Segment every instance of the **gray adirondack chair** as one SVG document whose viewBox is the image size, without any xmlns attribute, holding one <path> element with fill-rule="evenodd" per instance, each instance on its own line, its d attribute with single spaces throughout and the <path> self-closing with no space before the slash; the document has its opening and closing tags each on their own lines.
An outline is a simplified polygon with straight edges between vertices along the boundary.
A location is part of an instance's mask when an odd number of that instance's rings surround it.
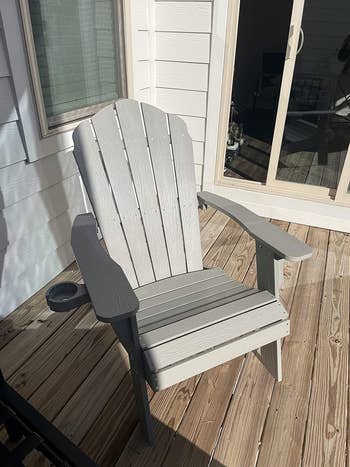
<svg viewBox="0 0 350 467">
<path fill-rule="evenodd" d="M 309 247 L 238 204 L 207 192 L 196 193 L 191 139 L 183 120 L 147 104 L 125 99 L 106 107 L 89 120 L 82 122 L 74 131 L 74 154 L 108 251 L 104 250 L 98 239 L 95 219 L 91 213 L 77 216 L 72 231 L 72 246 L 98 319 L 111 324 L 128 353 L 140 420 L 148 442 L 152 444 L 152 427 L 146 388 L 146 380 L 156 392 L 250 351 L 256 351 L 256 355 L 277 380 L 281 380 L 281 339 L 289 334 L 288 315 L 278 299 L 283 273 L 283 260 L 299 261 L 313 254 Z M 208 205 L 222 211 L 241 225 L 256 239 L 258 289 L 247 287 L 234 281 L 221 270 L 203 268 L 198 215 L 198 206 L 202 208 Z"/>
</svg>

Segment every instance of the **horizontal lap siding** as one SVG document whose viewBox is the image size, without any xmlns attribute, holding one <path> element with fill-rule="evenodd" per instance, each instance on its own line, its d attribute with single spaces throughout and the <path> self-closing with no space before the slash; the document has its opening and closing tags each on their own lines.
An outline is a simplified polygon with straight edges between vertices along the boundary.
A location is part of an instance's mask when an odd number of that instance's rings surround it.
<svg viewBox="0 0 350 467">
<path fill-rule="evenodd" d="M 26 156 L 22 140 L 20 135 L 18 123 L 18 116 L 16 108 L 15 97 L 13 92 L 12 79 L 8 62 L 7 53 L 3 31 L 0 27 L 0 168 L 5 167 L 9 165 L 26 159 Z"/>
<path fill-rule="evenodd" d="M 152 94 L 151 90 L 152 86 L 152 36 L 150 20 L 150 16 L 151 0 L 146 0 L 142 1 L 136 0 L 132 0 L 131 5 L 131 26 L 133 65 L 133 78 L 134 98 L 137 100 L 150 103 L 152 99 Z"/>
<path fill-rule="evenodd" d="M 29 164 L 26 159 L 25 143 L 17 108 L 17 101 L 21 98 L 15 94 L 8 57 L 8 49 L 3 30 L 0 27 L 0 304 L 0 317 L 4 317 L 27 299 L 70 264 L 74 258 L 70 243 L 70 234 L 72 223 L 76 215 L 85 211 L 83 196 L 76 166 L 71 149 L 64 150 L 56 154 L 49 155 Z M 32 118 L 27 115 L 21 115 L 21 118 Z M 4 5 L 0 5 L 1 14 Z"/>
<path fill-rule="evenodd" d="M 60 156 L 56 155 L 41 159 L 36 163 L 25 165 L 21 162 L 0 170 L 1 187 L 5 195 L 1 198 L 0 223 L 0 301 L 2 305 L 0 312 L 0 316 L 4 316 L 29 297 L 72 262 L 74 258 L 70 245 L 70 232 L 75 216 L 85 211 L 83 197 L 79 178 L 74 164 L 71 168 L 68 160 L 73 158 L 71 153 L 67 153 Z M 60 171 L 59 159 L 66 159 L 62 162 Z"/>
<path fill-rule="evenodd" d="M 205 131 L 207 112 L 207 100 L 212 12 L 212 1 L 155 1 L 155 38 L 156 42 L 155 67 L 156 105 L 170 113 L 175 113 L 182 117 L 186 123 L 193 142 L 194 159 L 197 189 L 201 189 L 204 157 Z"/>
</svg>

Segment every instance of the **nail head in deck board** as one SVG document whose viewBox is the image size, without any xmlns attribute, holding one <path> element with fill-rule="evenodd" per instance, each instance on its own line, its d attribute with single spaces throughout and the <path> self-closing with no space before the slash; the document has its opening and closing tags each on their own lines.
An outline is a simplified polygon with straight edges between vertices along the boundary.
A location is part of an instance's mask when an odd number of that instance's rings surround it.
<svg viewBox="0 0 350 467">
<path fill-rule="evenodd" d="M 348 354 L 349 342 L 350 278 L 350 236 L 339 232 L 331 232 L 328 251 L 322 304 L 321 309 L 311 393 L 305 441 L 303 452 L 303 466 L 320 465 L 340 466 L 345 464 L 346 459 L 347 423 L 348 411 L 347 398 L 348 394 L 349 360 Z"/>
</svg>

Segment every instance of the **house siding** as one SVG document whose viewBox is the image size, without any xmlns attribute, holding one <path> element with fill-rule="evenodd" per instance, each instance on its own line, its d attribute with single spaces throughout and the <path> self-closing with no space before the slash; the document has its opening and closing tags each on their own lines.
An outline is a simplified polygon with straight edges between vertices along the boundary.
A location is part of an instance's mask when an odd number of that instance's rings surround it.
<svg viewBox="0 0 350 467">
<path fill-rule="evenodd" d="M 1 26 L 0 31 L 0 305 L 0 316 L 4 317 L 43 286 L 72 262 L 74 258 L 70 243 L 70 232 L 72 223 L 76 215 L 85 211 L 83 196 L 76 166 L 71 149 L 71 142 L 61 147 L 61 151 L 51 153 L 50 147 L 38 148 L 36 152 L 31 151 L 31 160 L 35 162 L 29 162 L 28 148 L 34 147 L 26 137 L 23 127 L 31 117 L 31 113 L 19 112 L 18 102 L 20 98 L 16 93 L 16 89 L 12 74 L 11 61 L 18 60 L 18 56 L 14 57 L 10 54 L 5 30 Z M 3 19 L 2 12 L 9 4 L 5 2 L 0 5 L 1 25 Z M 24 43 L 20 48 L 24 51 Z"/>
<path fill-rule="evenodd" d="M 154 7 L 155 21 L 155 87 L 156 105 L 168 112 L 180 115 L 186 123 L 193 141 L 195 170 L 197 189 L 201 189 L 202 183 L 206 130 L 210 54 L 212 23 L 212 17 L 213 1 L 171 1 L 157 0 Z"/>
</svg>

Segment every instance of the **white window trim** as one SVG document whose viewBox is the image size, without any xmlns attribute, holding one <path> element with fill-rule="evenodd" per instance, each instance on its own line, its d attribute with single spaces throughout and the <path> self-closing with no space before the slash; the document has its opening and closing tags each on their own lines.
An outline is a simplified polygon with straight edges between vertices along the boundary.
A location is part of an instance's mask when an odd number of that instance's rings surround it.
<svg viewBox="0 0 350 467">
<path fill-rule="evenodd" d="M 93 105 L 67 112 L 56 116 L 57 124 L 53 127 L 49 127 L 49 119 L 47 116 L 42 92 L 42 88 L 33 35 L 29 6 L 29 0 L 19 0 L 20 11 L 23 24 L 23 29 L 25 42 L 32 82 L 38 116 L 41 132 L 41 136 L 45 137 L 74 128 L 83 119 L 92 115 L 105 106 L 113 101 L 106 101 Z M 125 45 L 124 28 L 123 1 L 114 0 L 116 11 L 115 20 L 122 18 L 118 26 L 119 33 L 115 31 L 119 36 L 119 42 L 121 49 L 120 55 L 121 63 L 116 65 L 121 77 L 121 91 L 124 98 L 127 94 L 125 56 Z"/>
<path fill-rule="evenodd" d="M 2 19 L 14 89 L 17 103 L 17 108 L 19 116 L 27 158 L 30 163 L 47 156 L 61 152 L 67 152 L 71 150 L 73 146 L 72 135 L 73 130 L 77 124 L 68 125 L 61 131 L 43 138 L 41 133 L 33 90 L 24 38 L 23 26 L 18 2 L 13 0 L 1 0 L 1 4 L 0 8 Z M 133 97 L 133 88 L 132 73 L 133 71 L 131 31 L 131 20 L 133 12 L 130 4 L 130 0 L 124 0 L 125 57 L 126 61 L 128 97 Z"/>
</svg>

